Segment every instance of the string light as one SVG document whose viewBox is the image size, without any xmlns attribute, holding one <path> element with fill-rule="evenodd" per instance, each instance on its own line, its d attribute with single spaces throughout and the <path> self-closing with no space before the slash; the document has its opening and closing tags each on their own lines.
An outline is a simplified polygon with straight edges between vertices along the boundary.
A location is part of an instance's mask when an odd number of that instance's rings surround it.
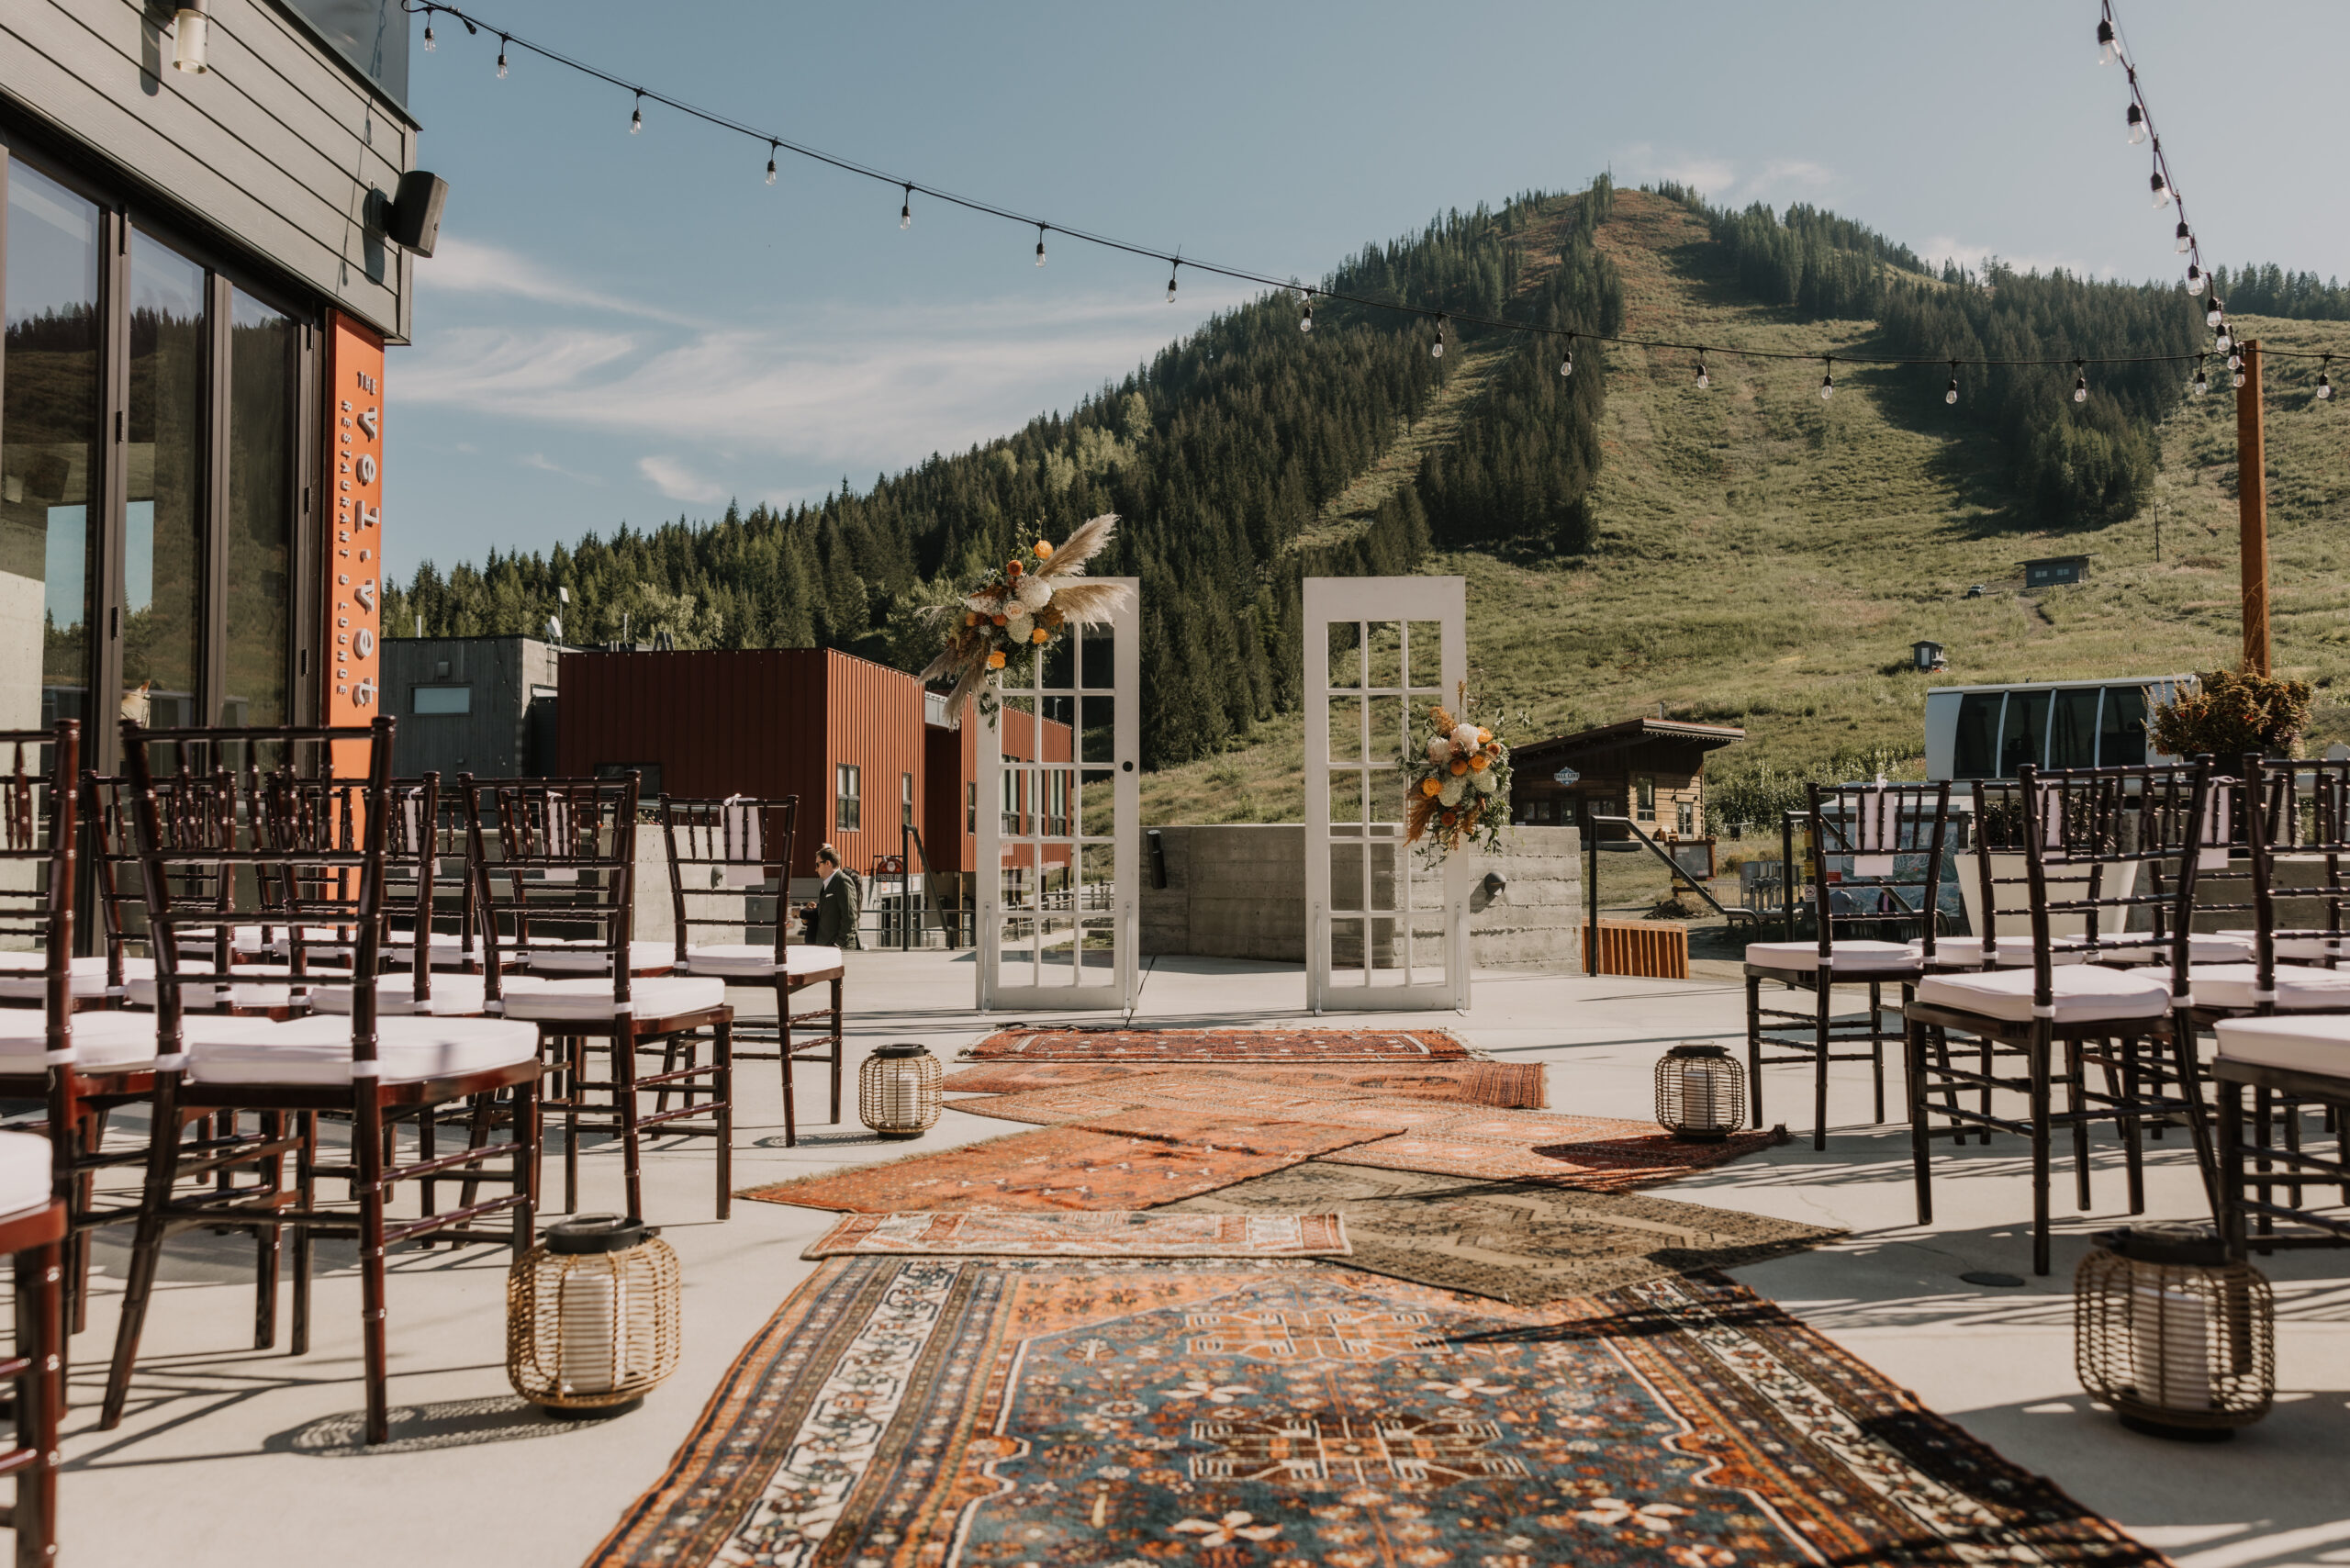
<svg viewBox="0 0 2350 1568">
<path fill-rule="evenodd" d="M 1824 403 L 1832 398 L 1835 389 L 1832 370 L 1832 356 L 1823 358 L 1825 372 L 1819 389 L 1819 397 Z"/>
<path fill-rule="evenodd" d="M 1300 327 L 1302 332 L 1311 333 L 1313 327 L 1312 289 L 1301 289 L 1303 307 Z"/>
<path fill-rule="evenodd" d="M 1563 377 L 1571 377 L 1573 371 L 1572 349 L 1573 345 L 1573 337 L 1571 333 L 1566 340 L 1560 367 L 1560 375 Z"/>
<path fill-rule="evenodd" d="M 2128 106 L 2126 119 L 2128 133 L 2128 144 L 2132 146 L 2141 145 L 2145 141 L 2147 134 L 2143 112 L 2138 104 L 2134 102 Z"/>
<path fill-rule="evenodd" d="M 2188 253 L 2192 246 L 2192 236 L 2189 225 L 2183 218 L 2177 226 L 2175 242 L 2175 253 L 2183 255 Z"/>
<path fill-rule="evenodd" d="M 2220 327 L 2224 321 L 2226 313 L 2223 300 L 2214 293 L 2210 296 L 2206 315 L 2207 325 L 2215 328 Z"/>
<path fill-rule="evenodd" d="M 1171 305 L 1176 302 L 1178 287 L 1177 270 L 1180 266 L 1180 258 L 1170 258 L 1170 271 L 1166 291 L 1166 302 Z"/>
<path fill-rule="evenodd" d="M 427 6 L 426 11 L 426 20 L 423 34 L 423 50 L 428 52 L 437 51 L 437 44 L 432 21 L 434 8 Z"/>
<path fill-rule="evenodd" d="M 2233 339 L 2230 330 L 2223 325 L 2218 332 L 2215 342 L 2215 347 L 2219 352 L 2230 354 L 2232 362 L 2235 356 L 2232 353 Z"/>
<path fill-rule="evenodd" d="M 2158 209 L 2170 205 L 2173 196 L 2164 174 L 2158 169 L 2150 176 L 2150 186 L 2152 193 L 2152 206 Z"/>
<path fill-rule="evenodd" d="M 643 125 L 641 106 L 643 94 L 640 89 L 636 94 L 636 105 L 632 111 L 630 133 L 633 135 L 641 133 Z"/>
<path fill-rule="evenodd" d="M 770 141 L 770 156 L 767 161 L 765 174 L 765 183 L 769 186 L 775 185 L 778 178 L 777 155 L 779 144 Z"/>
<path fill-rule="evenodd" d="M 2199 355 L 2197 370 L 2191 387 L 2192 395 L 2199 398 L 2207 394 L 2209 390 L 2209 383 L 2204 363 L 2203 357 Z"/>
<path fill-rule="evenodd" d="M 2076 404 L 2084 404 L 2089 396 L 2086 375 L 2085 361 L 2076 361 L 2076 375 L 2072 396 Z"/>
<path fill-rule="evenodd" d="M 2097 37 L 2100 49 L 2099 63 L 2109 65 L 2115 63 L 2119 56 L 2119 47 L 2114 29 L 2109 19 L 2100 18 L 2097 28 Z"/>
<path fill-rule="evenodd" d="M 507 49 L 509 39 L 506 35 L 501 35 L 499 52 L 497 61 L 496 70 L 497 77 L 501 80 L 506 79 L 509 74 L 509 67 Z"/>
<path fill-rule="evenodd" d="M 2247 378 L 2239 360 L 2232 364 L 2231 381 L 2232 386 L 2237 389 L 2242 389 L 2246 386 Z"/>
<path fill-rule="evenodd" d="M 2228 342 L 2223 342 L 2221 346 L 2227 350 L 2227 362 L 2231 371 L 2238 371 L 2244 367 L 2244 355 L 2240 345 Z"/>
<path fill-rule="evenodd" d="M 1951 362 L 1951 375 L 1943 399 L 1947 405 L 1955 405 L 1959 400 L 1960 394 L 1958 372 L 1958 362 L 1954 360 Z"/>
<path fill-rule="evenodd" d="M 1442 359 L 1445 350 L 1445 338 L 1447 319 L 1444 315 L 1438 315 L 1437 321 L 1435 337 L 1431 352 L 1432 358 Z"/>
<path fill-rule="evenodd" d="M 1705 352 L 1701 347 L 1698 353 L 1695 386 L 1700 391 L 1709 389 L 1711 384 L 1703 355 Z"/>
<path fill-rule="evenodd" d="M 2199 264 L 2190 262 L 2183 286 L 2187 293 L 2191 297 L 2204 292 L 2208 285 Z"/>
<path fill-rule="evenodd" d="M 1037 226 L 1037 241 L 1035 252 L 1035 265 L 1041 268 L 1046 264 L 1046 257 L 1045 236 L 1048 226 L 1040 222 Z"/>
<path fill-rule="evenodd" d="M 2319 400 L 2328 400 L 2333 397 L 2333 389 L 2329 371 L 2331 355 L 2329 353 L 2322 362 L 2316 384 L 2314 395 Z"/>
<path fill-rule="evenodd" d="M 901 231 L 910 228 L 911 220 L 911 194 L 913 187 L 910 182 L 903 185 L 903 198 L 901 202 Z"/>
</svg>

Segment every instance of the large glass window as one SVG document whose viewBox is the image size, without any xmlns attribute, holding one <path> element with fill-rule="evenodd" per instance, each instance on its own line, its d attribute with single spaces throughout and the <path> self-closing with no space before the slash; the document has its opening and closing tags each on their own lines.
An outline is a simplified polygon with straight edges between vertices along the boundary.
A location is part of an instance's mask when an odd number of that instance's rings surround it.
<svg viewBox="0 0 2350 1568">
<path fill-rule="evenodd" d="M 1999 777 L 2014 778 L 2024 765 L 2041 766 L 2050 703 L 2049 690 L 2010 692 L 2008 698 L 2001 742 Z"/>
<path fill-rule="evenodd" d="M 122 715 L 161 727 L 203 723 L 198 694 L 203 656 L 202 584 L 207 574 L 203 544 L 207 353 L 206 270 L 142 232 L 134 232 L 131 241 L 121 700 Z"/>
<path fill-rule="evenodd" d="M 298 327 L 295 319 L 235 289 L 232 294 L 229 347 L 225 683 L 220 722 L 229 725 L 282 723 L 288 721 L 287 676 L 293 595 L 291 578 L 294 478 L 294 422 L 297 381 Z"/>
<path fill-rule="evenodd" d="M 2106 688 L 2099 755 L 2099 767 L 2143 766 L 2147 760 L 2146 712 L 2143 689 L 2133 686 Z"/>
<path fill-rule="evenodd" d="M 1997 777 L 1995 740 L 2005 694 L 1997 692 L 1965 694 L 1962 699 L 1957 717 L 1953 777 L 1964 779 Z"/>
<path fill-rule="evenodd" d="M 2059 690 L 2054 697 L 2053 723 L 2048 748 L 2047 766 L 2052 768 L 2085 768 L 2096 766 L 2095 753 L 2100 688 L 2079 688 Z"/>
<path fill-rule="evenodd" d="M 99 307 L 99 208 L 18 162 L 7 168 L 5 375 L 0 375 L 0 727 L 26 727 L 86 715 L 91 661 L 93 508 L 102 422 L 100 383 L 103 335 Z"/>
</svg>

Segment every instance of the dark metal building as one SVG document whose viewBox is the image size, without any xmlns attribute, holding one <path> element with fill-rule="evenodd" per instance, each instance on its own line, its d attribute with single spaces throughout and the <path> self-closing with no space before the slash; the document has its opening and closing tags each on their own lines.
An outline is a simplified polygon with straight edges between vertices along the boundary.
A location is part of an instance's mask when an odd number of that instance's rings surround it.
<svg viewBox="0 0 2350 1568">
<path fill-rule="evenodd" d="M 558 647 L 535 638 L 505 636 L 472 638 L 390 638 L 383 643 L 383 708 L 399 721 L 395 745 L 395 770 L 408 778 L 436 770 L 447 778 L 464 771 L 480 778 L 543 777 L 554 773 L 557 757 Z"/>
</svg>

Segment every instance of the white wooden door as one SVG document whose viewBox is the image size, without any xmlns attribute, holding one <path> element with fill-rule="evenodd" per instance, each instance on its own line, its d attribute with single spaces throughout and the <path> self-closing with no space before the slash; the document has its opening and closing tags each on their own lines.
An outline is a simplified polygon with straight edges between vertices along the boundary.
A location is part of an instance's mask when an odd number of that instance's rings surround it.
<svg viewBox="0 0 2350 1568">
<path fill-rule="evenodd" d="M 1307 578 L 1304 584 L 1308 1004 L 1314 1012 L 1467 1008 L 1471 990 L 1466 915 L 1475 855 L 1458 852 L 1432 869 L 1404 842 L 1405 786 L 1397 762 L 1433 704 L 1453 705 L 1465 672 L 1465 578 L 1412 577 L 1375 578 Z"/>
<path fill-rule="evenodd" d="M 1016 660 L 997 678 L 1001 708 L 991 718 L 972 714 L 978 729 L 978 915 L 977 1006 L 981 1009 L 1130 1009 L 1137 982 L 1139 612 L 1138 579 L 1122 578 L 1131 594 L 1109 624 L 1073 628 L 1058 648 L 1043 659 Z"/>
</svg>

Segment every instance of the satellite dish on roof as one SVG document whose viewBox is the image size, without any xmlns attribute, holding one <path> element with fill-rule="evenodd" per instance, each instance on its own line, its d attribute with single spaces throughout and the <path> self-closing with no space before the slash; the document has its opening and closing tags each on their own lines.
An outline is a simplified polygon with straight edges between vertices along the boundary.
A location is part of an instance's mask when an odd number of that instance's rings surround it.
<svg viewBox="0 0 2350 1568">
<path fill-rule="evenodd" d="M 1568 767 L 1562 767 L 1553 776 L 1554 781 L 1562 786 L 1570 786 L 1578 781 L 1581 776 L 1577 770 Z"/>
</svg>

